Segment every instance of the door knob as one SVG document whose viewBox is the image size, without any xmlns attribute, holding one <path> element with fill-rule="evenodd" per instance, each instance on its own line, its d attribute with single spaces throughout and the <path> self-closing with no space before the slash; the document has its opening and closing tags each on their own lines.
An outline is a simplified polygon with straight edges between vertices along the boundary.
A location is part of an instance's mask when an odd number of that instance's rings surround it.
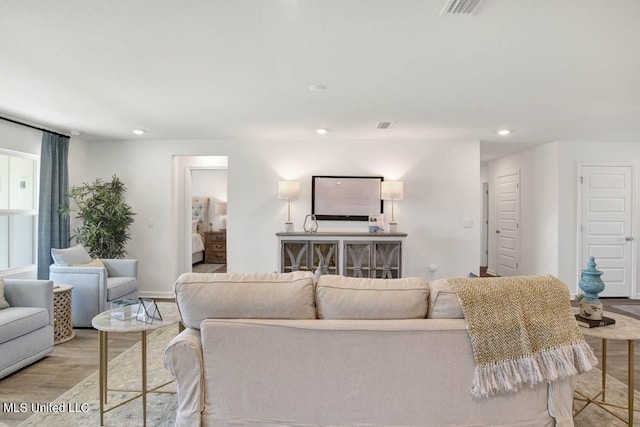
<svg viewBox="0 0 640 427">
<path fill-rule="evenodd" d="M 635 239 L 631 236 L 629 236 L 624 239 L 627 241 L 632 241 Z"/>
</svg>

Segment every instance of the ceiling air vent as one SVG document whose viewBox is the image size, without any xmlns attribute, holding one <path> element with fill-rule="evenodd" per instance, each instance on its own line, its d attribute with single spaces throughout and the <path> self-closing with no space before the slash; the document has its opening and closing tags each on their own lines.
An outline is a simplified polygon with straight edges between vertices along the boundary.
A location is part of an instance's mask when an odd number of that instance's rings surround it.
<svg viewBox="0 0 640 427">
<path fill-rule="evenodd" d="M 379 122 L 377 125 L 377 129 L 389 129 L 392 125 L 394 123 L 390 122 Z"/>
<path fill-rule="evenodd" d="M 444 7 L 439 15 L 457 15 L 474 14 L 481 0 L 446 0 Z"/>
</svg>

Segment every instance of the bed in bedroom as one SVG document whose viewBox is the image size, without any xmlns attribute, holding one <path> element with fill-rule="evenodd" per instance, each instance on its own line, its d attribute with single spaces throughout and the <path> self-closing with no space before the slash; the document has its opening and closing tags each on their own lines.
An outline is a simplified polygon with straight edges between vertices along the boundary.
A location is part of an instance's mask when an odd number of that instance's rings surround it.
<svg viewBox="0 0 640 427">
<path fill-rule="evenodd" d="M 192 197 L 192 264 L 195 264 L 204 261 L 204 253 L 205 249 L 204 242 L 204 233 L 208 228 L 208 215 L 210 199 L 207 197 Z"/>
</svg>

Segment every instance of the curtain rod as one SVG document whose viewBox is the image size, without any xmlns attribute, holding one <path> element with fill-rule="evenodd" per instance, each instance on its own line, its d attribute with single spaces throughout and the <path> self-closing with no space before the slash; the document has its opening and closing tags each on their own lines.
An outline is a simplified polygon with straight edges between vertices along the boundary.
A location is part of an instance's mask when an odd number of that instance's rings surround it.
<svg viewBox="0 0 640 427">
<path fill-rule="evenodd" d="M 70 136 L 68 135 L 53 131 L 48 129 L 42 128 L 35 126 L 22 122 L 12 119 L 7 118 L 0 115 L 0 119 L 9 122 L 27 127 L 37 130 L 54 134 L 60 136 L 68 138 L 70 138 Z"/>
</svg>

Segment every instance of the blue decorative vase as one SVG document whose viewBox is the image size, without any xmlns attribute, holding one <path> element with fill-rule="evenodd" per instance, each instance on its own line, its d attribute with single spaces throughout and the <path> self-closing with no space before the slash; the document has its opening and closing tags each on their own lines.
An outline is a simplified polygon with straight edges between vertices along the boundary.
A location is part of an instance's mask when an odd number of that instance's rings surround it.
<svg viewBox="0 0 640 427">
<path fill-rule="evenodd" d="M 581 279 L 579 283 L 580 289 L 584 292 L 584 296 L 580 302 L 580 315 L 585 318 L 589 319 L 598 320 L 602 320 L 602 304 L 598 296 L 598 294 L 604 290 L 605 286 L 600 277 L 603 273 L 596 269 L 595 257 L 591 256 L 586 269 L 582 271 Z"/>
</svg>

